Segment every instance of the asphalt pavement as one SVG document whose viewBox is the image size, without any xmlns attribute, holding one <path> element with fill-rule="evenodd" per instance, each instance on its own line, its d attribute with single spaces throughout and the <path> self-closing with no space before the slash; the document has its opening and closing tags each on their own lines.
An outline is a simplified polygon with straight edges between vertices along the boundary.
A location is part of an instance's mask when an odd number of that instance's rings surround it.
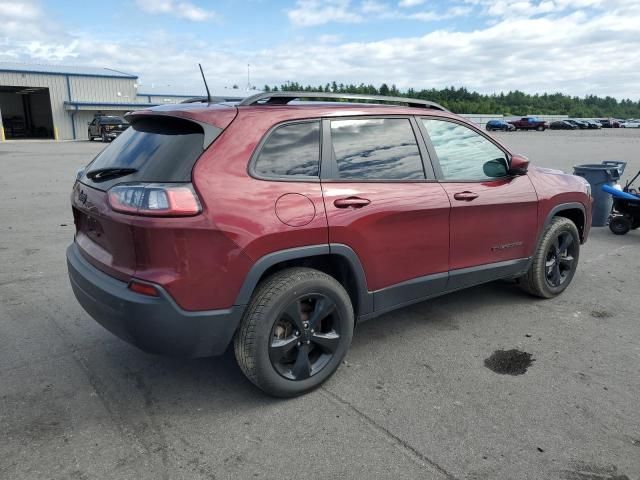
<svg viewBox="0 0 640 480">
<path fill-rule="evenodd" d="M 382 316 L 357 327 L 351 349 L 339 371 L 319 390 L 295 400 L 269 399 L 244 379 L 230 352 L 214 359 L 179 360 L 146 354 L 114 337 L 91 319 L 75 301 L 66 276 L 65 251 L 74 231 L 69 199 L 75 172 L 104 147 L 98 142 L 13 142 L 0 143 L 0 479 L 319 479 L 518 479 L 619 480 L 640 478 L 640 342 L 639 299 L 640 231 L 617 238 L 605 228 L 594 229 L 582 252 L 575 281 L 561 297 L 546 301 L 529 297 L 510 284 L 498 282 L 459 292 Z M 640 170 L 640 130 L 605 130 L 594 132 L 517 132 L 494 135 L 539 165 L 570 171 L 573 164 L 617 160 L 629 161 L 627 172 Z M 495 351 L 531 354 L 520 358 L 522 375 L 500 374 L 484 365 Z"/>
</svg>

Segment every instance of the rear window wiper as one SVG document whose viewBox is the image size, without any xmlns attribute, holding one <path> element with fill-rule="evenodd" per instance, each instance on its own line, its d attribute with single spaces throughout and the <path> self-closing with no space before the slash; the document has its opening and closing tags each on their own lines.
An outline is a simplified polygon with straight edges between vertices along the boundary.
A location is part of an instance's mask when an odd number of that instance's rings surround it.
<svg viewBox="0 0 640 480">
<path fill-rule="evenodd" d="M 86 177 L 94 181 L 99 181 L 114 178 L 131 174 L 137 172 L 137 169 L 133 168 L 113 167 L 109 167 L 107 168 L 101 168 L 90 171 L 86 173 Z"/>
</svg>

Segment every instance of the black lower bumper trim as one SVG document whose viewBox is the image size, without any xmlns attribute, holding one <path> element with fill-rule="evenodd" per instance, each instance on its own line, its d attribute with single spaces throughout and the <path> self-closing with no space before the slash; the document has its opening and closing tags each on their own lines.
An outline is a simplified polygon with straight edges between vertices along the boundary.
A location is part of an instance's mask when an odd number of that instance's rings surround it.
<svg viewBox="0 0 640 480">
<path fill-rule="evenodd" d="M 99 323 L 108 330 L 124 340 L 148 352 L 176 356 L 196 358 L 222 354 L 231 341 L 244 311 L 244 306 L 234 306 L 228 309 L 192 312 L 181 309 L 164 289 L 158 286 L 159 297 L 150 297 L 133 292 L 127 288 L 127 284 L 107 275 L 94 267 L 83 258 L 76 245 L 72 244 L 67 250 L 67 264 L 72 288 L 77 299 L 84 309 Z"/>
</svg>

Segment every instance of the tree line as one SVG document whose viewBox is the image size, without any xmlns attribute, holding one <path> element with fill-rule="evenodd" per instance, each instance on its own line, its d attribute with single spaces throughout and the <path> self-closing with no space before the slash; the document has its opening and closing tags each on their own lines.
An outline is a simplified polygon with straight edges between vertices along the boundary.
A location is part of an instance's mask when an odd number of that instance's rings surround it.
<svg viewBox="0 0 640 480">
<path fill-rule="evenodd" d="M 333 82 L 315 86 L 308 85 L 304 86 L 297 82 L 288 82 L 279 86 L 265 85 L 264 91 L 318 91 L 336 93 L 351 93 L 406 97 L 430 100 L 438 103 L 456 113 L 501 114 L 507 116 L 522 116 L 532 114 L 556 114 L 582 118 L 612 117 L 617 118 L 640 118 L 640 100 L 635 102 L 630 99 L 618 100 L 610 96 L 602 97 L 591 95 L 583 97 L 571 96 L 560 93 L 548 94 L 528 94 L 518 90 L 510 91 L 508 93 L 482 94 L 470 91 L 464 87 L 457 88 L 453 87 L 416 90 L 412 88 L 402 92 L 394 85 L 383 84 L 379 87 L 369 84 L 360 83 L 359 85 Z"/>
</svg>

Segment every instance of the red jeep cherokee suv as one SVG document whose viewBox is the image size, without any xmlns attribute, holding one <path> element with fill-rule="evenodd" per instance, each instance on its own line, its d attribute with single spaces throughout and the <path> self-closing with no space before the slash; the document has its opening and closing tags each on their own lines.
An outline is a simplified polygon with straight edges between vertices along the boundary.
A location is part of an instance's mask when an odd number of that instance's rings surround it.
<svg viewBox="0 0 640 480">
<path fill-rule="evenodd" d="M 193 357 L 222 354 L 233 340 L 238 363 L 251 382 L 270 394 L 283 397 L 301 394 L 319 385 L 336 370 L 349 348 L 355 324 L 388 311 L 446 293 L 501 278 L 515 278 L 526 291 L 546 299 L 560 294 L 571 282 L 591 223 L 590 187 L 579 178 L 556 171 L 533 167 L 472 124 L 431 102 L 402 98 L 282 92 L 258 94 L 236 103 L 192 103 L 158 107 L 129 114 L 131 126 L 79 173 L 71 197 L 76 228 L 75 241 L 67 250 L 69 275 L 75 296 L 86 311 L 111 332 L 147 351 Z M 407 106 L 380 104 L 386 101 Z"/>
</svg>

